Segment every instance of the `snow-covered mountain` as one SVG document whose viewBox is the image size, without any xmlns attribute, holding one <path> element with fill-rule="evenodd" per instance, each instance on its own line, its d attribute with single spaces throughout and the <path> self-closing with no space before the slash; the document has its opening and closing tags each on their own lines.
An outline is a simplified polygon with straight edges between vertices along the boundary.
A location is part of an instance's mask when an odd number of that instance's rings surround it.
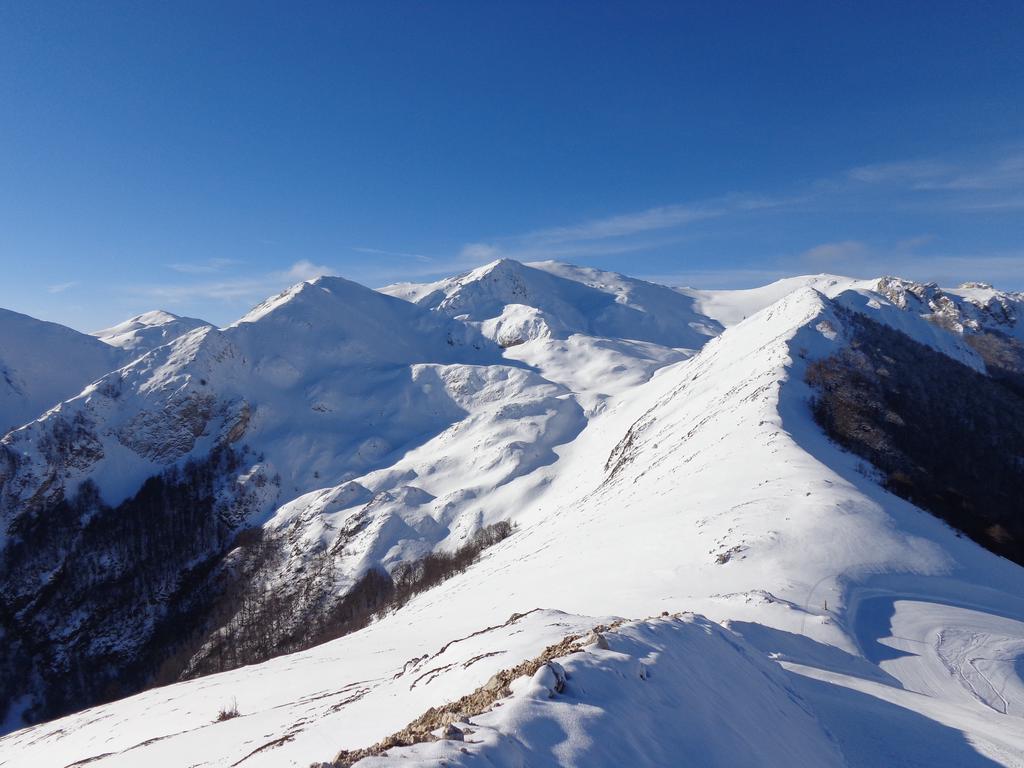
<svg viewBox="0 0 1024 768">
<path fill-rule="evenodd" d="M 197 328 L 212 325 L 200 319 L 178 316 L 162 310 L 154 310 L 136 316 L 114 326 L 95 332 L 94 336 L 109 345 L 123 349 L 137 356 L 163 345 Z"/>
<path fill-rule="evenodd" d="M 577 267 L 550 261 L 525 264 L 503 258 L 461 276 L 429 284 L 400 284 L 384 287 L 382 291 L 452 317 L 461 317 L 480 324 L 487 335 L 507 348 L 538 337 L 563 338 L 573 334 L 642 341 L 673 347 L 696 348 L 721 330 L 720 326 L 694 310 L 693 302 L 681 298 L 679 293 L 667 287 L 600 270 Z"/>
<path fill-rule="evenodd" d="M 974 285 L 951 290 L 890 278 L 799 277 L 747 292 L 673 289 L 587 268 L 502 261 L 435 284 L 390 286 L 381 294 L 332 277 L 297 285 L 224 330 L 201 327 L 113 372 L 2 443 L 4 677 L 11 725 L 82 705 L 97 684 L 132 686 L 224 669 L 12 733 L 0 740 L 0 765 L 206 766 L 412 765 L 1024 765 L 1024 570 L 984 548 L 1014 554 L 1020 516 L 1006 490 L 1022 486 L 1024 390 L 1020 389 L 1023 296 Z M 921 484 L 940 475 L 944 485 L 933 495 Z M 942 450 L 912 437 L 942 435 Z M 963 496 L 981 480 L 990 496 Z"/>
<path fill-rule="evenodd" d="M 57 324 L 38 320 L 16 312 L 0 309 L 0 433 L 4 433 L 41 415 L 44 411 L 81 391 L 87 384 L 127 361 L 125 354 L 87 335 Z"/>
</svg>

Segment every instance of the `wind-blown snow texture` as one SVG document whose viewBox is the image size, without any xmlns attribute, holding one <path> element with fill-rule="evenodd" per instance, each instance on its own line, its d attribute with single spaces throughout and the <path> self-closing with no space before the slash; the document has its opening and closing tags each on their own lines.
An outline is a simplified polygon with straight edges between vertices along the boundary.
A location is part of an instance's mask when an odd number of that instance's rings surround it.
<svg viewBox="0 0 1024 768">
<path fill-rule="evenodd" d="M 861 281 L 832 276 L 795 278 L 752 291 L 714 292 L 664 288 L 614 274 L 550 263 L 526 265 L 503 261 L 437 284 L 390 286 L 383 295 L 335 278 L 299 284 L 223 331 L 201 327 L 108 375 L 42 419 L 3 438 L 11 461 L 2 475 L 5 527 L 28 500 L 69 491 L 91 478 L 110 504 L 127 497 L 155 469 L 206 452 L 218 441 L 250 447 L 252 459 L 236 482 L 254 489 L 245 519 L 289 536 L 289 557 L 265 582 L 271 591 L 306 578 L 303 563 L 326 547 L 337 547 L 336 589 L 343 591 L 368 567 L 391 567 L 438 547 L 452 549 L 483 524 L 510 518 L 519 528 L 470 568 L 353 635 L 263 664 L 153 690 L 0 738 L 0 765 L 206 766 L 308 766 L 396 734 L 428 709 L 486 689 L 493 675 L 616 616 L 635 618 L 498 694 L 495 704 L 453 716 L 448 740 L 388 749 L 364 764 L 545 765 L 1024 765 L 1024 573 L 878 485 L 857 459 L 831 444 L 812 421 L 804 369 L 849 341 L 838 306 L 862 312 L 980 371 L 987 370 L 970 334 L 1024 339 L 1024 297 L 976 285 L 948 291 L 892 279 Z M 58 424 L 77 419 L 89 450 L 44 451 Z M 235 703 L 240 716 L 215 723 L 218 711 Z"/>
</svg>

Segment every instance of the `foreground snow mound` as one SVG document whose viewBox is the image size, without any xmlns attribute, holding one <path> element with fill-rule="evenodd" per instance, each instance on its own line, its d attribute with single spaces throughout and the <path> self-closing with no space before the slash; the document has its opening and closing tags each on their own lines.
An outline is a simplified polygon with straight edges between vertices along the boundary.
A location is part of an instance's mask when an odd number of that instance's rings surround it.
<svg viewBox="0 0 1024 768">
<path fill-rule="evenodd" d="M 134 356 L 138 356 L 169 342 L 189 332 L 202 327 L 212 327 L 210 323 L 194 318 L 178 316 L 162 310 L 154 310 L 131 318 L 114 326 L 96 332 L 91 335 L 110 345 L 131 352 Z"/>
<path fill-rule="evenodd" d="M 156 768 L 241 765 L 250 768 L 330 764 L 340 747 L 352 754 L 394 734 L 416 734 L 415 739 L 434 738 L 424 724 L 462 740 L 419 744 L 360 764 L 437 764 L 438 759 L 458 764 L 535 765 L 736 765 L 843 765 L 836 748 L 777 664 L 765 658 L 735 634 L 703 618 L 687 614 L 628 623 L 535 609 L 488 628 L 460 621 L 456 630 L 424 625 L 420 656 L 400 657 L 374 632 L 256 667 L 156 690 L 0 738 L 0 763 L 62 766 L 79 762 L 106 768 L 144 765 Z M 220 721 L 218 712 L 226 709 L 239 715 Z"/>
<path fill-rule="evenodd" d="M 87 335 L 57 324 L 38 320 L 12 311 L 0 309 L 0 436 L 12 429 L 36 418 L 58 403 L 79 393 L 87 384 L 128 361 L 127 355 Z"/>
<path fill-rule="evenodd" d="M 625 624 L 612 631 L 591 635 L 583 651 L 544 662 L 533 675 L 512 682 L 512 695 L 481 714 L 452 715 L 452 724 L 437 730 L 440 740 L 388 751 L 355 763 L 362 768 L 377 766 L 495 765 L 500 766 L 681 766 L 844 766 L 836 745 L 794 691 L 783 671 L 731 632 L 701 617 L 692 614 Z"/>
</svg>

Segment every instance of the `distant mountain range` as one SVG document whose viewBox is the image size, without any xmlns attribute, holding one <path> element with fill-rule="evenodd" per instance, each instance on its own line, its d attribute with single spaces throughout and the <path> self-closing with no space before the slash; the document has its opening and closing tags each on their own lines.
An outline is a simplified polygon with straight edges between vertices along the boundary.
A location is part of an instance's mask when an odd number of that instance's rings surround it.
<svg viewBox="0 0 1024 768">
<path fill-rule="evenodd" d="M 587 267 L 501 260 L 443 281 L 372 289 L 332 276 L 298 283 L 225 328 L 156 310 L 91 336 L 0 309 L 0 685 L 0 765 L 181 766 L 379 765 L 1024 765 L 1024 349 L 1024 296 L 975 282 L 951 289 L 890 277 L 799 276 L 751 290 L 711 291 L 665 286 Z"/>
</svg>

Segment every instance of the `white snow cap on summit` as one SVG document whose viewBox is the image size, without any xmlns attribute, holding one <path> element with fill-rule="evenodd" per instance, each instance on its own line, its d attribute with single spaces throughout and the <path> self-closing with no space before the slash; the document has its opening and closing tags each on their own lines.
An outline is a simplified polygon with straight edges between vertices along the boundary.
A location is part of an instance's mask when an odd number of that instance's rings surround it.
<svg viewBox="0 0 1024 768">
<path fill-rule="evenodd" d="M 170 342 L 182 335 L 198 328 L 212 325 L 201 319 L 179 316 L 163 310 L 154 310 L 136 316 L 116 325 L 93 333 L 95 337 L 108 344 L 139 355 Z"/>
<path fill-rule="evenodd" d="M 502 325 L 499 320 L 509 313 L 522 317 L 522 307 L 531 308 L 533 331 L 527 330 L 527 339 L 538 334 L 563 339 L 575 334 L 648 342 L 670 347 L 697 348 L 721 330 L 720 324 L 695 310 L 693 299 L 667 287 L 611 272 L 548 261 L 524 264 L 510 259 L 501 259 L 457 277 L 426 284 L 397 284 L 381 288 L 382 292 L 402 298 L 446 315 L 484 324 L 484 331 Z"/>
</svg>

